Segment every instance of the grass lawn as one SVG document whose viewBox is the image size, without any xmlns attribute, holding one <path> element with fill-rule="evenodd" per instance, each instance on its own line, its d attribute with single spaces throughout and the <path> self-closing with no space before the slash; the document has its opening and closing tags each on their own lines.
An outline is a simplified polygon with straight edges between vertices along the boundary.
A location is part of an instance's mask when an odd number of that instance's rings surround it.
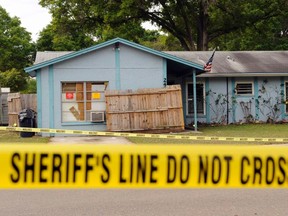
<svg viewBox="0 0 288 216">
<path fill-rule="evenodd" d="M 214 126 L 200 126 L 197 133 L 191 130 L 189 131 L 184 131 L 185 135 L 194 136 L 200 136 L 235 137 L 241 137 L 264 138 L 288 138 L 288 124 L 244 124 L 242 125 Z M 163 139 L 151 138 L 129 137 L 127 139 L 136 144 L 140 143 L 151 144 L 159 144 L 163 143 L 168 144 L 273 144 L 270 142 L 250 142 L 244 141 L 240 142 L 230 141 L 203 141 L 187 140 L 183 139 L 179 140 L 175 139 Z M 31 144 L 35 143 L 49 143 L 49 137 L 34 136 L 27 138 L 20 137 L 20 132 L 0 131 L 0 144 L 12 144 L 27 143 Z M 281 144 L 277 142 L 276 144 Z"/>
<path fill-rule="evenodd" d="M 15 144 L 24 143 L 31 144 L 48 143 L 49 139 L 49 137 L 44 137 L 38 136 L 28 137 L 22 138 L 24 137 L 20 137 L 20 132 L 14 132 L 4 131 L 0 131 L 0 144 Z"/>
<path fill-rule="evenodd" d="M 206 136 L 229 137 L 241 137 L 264 138 L 288 138 L 288 124 L 245 124 L 241 125 L 237 125 L 217 126 L 200 126 L 198 129 L 198 134 L 193 131 L 185 131 L 185 135 L 198 136 Z M 142 144 L 140 143 L 151 144 L 155 143 L 159 144 L 161 143 L 184 144 L 273 144 L 270 142 L 261 142 L 233 141 L 199 141 L 189 140 L 163 139 L 129 137 L 130 142 Z"/>
</svg>

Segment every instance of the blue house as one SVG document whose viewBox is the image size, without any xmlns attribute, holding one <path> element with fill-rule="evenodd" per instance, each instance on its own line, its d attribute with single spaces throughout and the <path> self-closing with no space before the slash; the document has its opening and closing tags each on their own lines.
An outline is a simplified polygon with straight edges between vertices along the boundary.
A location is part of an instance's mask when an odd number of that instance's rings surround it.
<svg viewBox="0 0 288 216">
<path fill-rule="evenodd" d="M 212 71 L 207 73 L 202 73 L 197 76 L 196 87 L 197 97 L 197 121 L 210 124 L 213 123 L 221 123 L 228 124 L 232 123 L 267 122 L 287 122 L 288 105 L 288 51 L 216 51 L 214 57 L 213 62 Z M 212 53 L 210 52 L 166 52 L 180 58 L 200 64 L 204 64 Z M 193 111 L 193 107 L 189 107 L 189 101 L 193 100 L 192 90 L 193 86 L 191 77 L 187 77 L 185 80 L 186 85 L 182 86 L 185 96 L 182 100 L 188 104 L 188 110 L 186 110 L 186 122 L 190 123 Z"/>
<path fill-rule="evenodd" d="M 91 119 L 96 111 L 105 111 L 105 97 L 104 93 L 105 89 L 114 90 L 148 88 L 162 88 L 171 83 L 174 76 L 190 77 L 196 80 L 196 75 L 202 73 L 203 65 L 192 62 L 176 56 L 154 50 L 120 38 L 117 38 L 101 44 L 75 52 L 38 52 L 36 58 L 34 65 L 24 69 L 32 76 L 36 76 L 37 80 L 37 114 L 38 127 L 45 128 L 77 129 L 84 130 L 106 130 L 106 121 L 95 122 Z M 184 85 L 184 79 L 180 82 Z"/>
<path fill-rule="evenodd" d="M 182 89 L 183 113 L 186 125 L 193 125 L 197 131 L 197 123 L 225 123 L 223 124 L 257 121 L 283 121 L 287 119 L 286 113 L 288 110 L 285 103 L 288 83 L 288 52 L 220 52 L 216 51 L 211 72 L 204 72 L 203 67 L 213 52 L 160 52 L 120 38 L 117 38 L 89 48 L 74 52 L 38 52 L 34 65 L 25 69 L 30 75 L 37 77 L 37 107 L 38 127 L 45 128 L 77 129 L 84 130 L 107 130 L 105 121 L 95 122 L 90 120 L 96 112 L 105 111 L 105 89 L 116 90 L 147 88 L 161 88 L 173 84 L 180 84 Z"/>
</svg>

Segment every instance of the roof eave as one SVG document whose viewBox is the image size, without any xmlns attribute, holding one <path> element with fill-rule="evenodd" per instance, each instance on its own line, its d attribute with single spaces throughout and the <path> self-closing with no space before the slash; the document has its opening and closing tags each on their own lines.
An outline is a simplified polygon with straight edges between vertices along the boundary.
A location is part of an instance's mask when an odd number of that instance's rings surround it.
<svg viewBox="0 0 288 216">
<path fill-rule="evenodd" d="M 268 73 L 264 73 L 246 72 L 242 72 L 240 73 L 203 73 L 198 76 L 199 77 L 271 77 L 288 76 L 288 73 L 286 72 Z"/>
<path fill-rule="evenodd" d="M 36 71 L 34 70 L 29 72 L 28 71 L 29 76 L 34 77 L 36 77 Z"/>
</svg>

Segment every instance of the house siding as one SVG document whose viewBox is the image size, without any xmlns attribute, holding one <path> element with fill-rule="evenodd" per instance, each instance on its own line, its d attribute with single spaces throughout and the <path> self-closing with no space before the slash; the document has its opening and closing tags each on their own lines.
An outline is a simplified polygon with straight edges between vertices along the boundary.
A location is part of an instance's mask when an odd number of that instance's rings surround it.
<svg viewBox="0 0 288 216">
<path fill-rule="evenodd" d="M 49 126 L 50 118 L 54 118 L 50 116 L 50 109 L 49 92 L 49 67 L 43 67 L 40 72 L 37 73 L 41 73 L 41 98 L 37 100 L 39 104 L 40 103 L 41 103 L 40 107 L 39 105 L 37 107 L 37 109 L 41 109 L 36 112 L 43 114 L 38 118 L 41 118 L 41 123 L 43 128 L 49 128 Z"/>
<path fill-rule="evenodd" d="M 121 89 L 127 89 L 150 88 L 159 88 L 163 87 L 163 62 L 162 58 L 150 54 L 125 45 L 120 45 L 120 59 Z"/>
<path fill-rule="evenodd" d="M 207 78 L 209 85 L 210 86 L 206 86 L 206 101 L 210 101 L 206 104 L 206 109 L 210 111 L 207 112 L 207 119 L 210 120 L 206 123 L 214 123 L 227 122 L 227 119 L 224 118 L 227 116 L 227 103 L 223 103 L 227 95 L 227 91 L 226 78 L 218 78 L 210 79 L 212 78 Z M 232 92 L 231 88 L 228 84 L 228 98 L 231 96 Z M 221 98 L 219 102 L 220 103 L 218 106 L 216 101 L 218 97 Z M 228 114 L 229 118 L 229 122 L 231 120 L 231 116 Z M 229 99 L 228 106 L 230 102 L 230 100 Z"/>
<path fill-rule="evenodd" d="M 234 97 L 231 102 L 233 107 L 232 114 L 234 116 L 233 120 L 233 124 L 235 122 L 245 122 L 246 120 L 245 114 L 250 113 L 251 116 L 255 118 L 256 113 L 255 104 L 256 106 L 255 99 L 255 92 L 259 91 L 258 90 L 254 88 L 255 84 L 255 79 L 252 77 L 248 77 L 250 78 L 234 78 L 234 82 L 233 82 L 231 87 L 233 90 L 234 91 L 236 83 L 239 82 L 249 82 L 253 83 L 253 94 L 251 95 L 240 95 L 234 94 L 233 93 Z M 249 111 L 247 113 L 245 110 L 243 107 L 244 106 L 249 108 Z"/>
<path fill-rule="evenodd" d="M 205 93 L 206 91 L 205 102 L 206 110 L 205 114 L 197 114 L 197 121 L 201 123 L 225 123 L 244 123 L 248 121 L 245 115 L 250 114 L 254 121 L 266 122 L 269 117 L 277 121 L 287 120 L 287 115 L 285 109 L 285 105 L 282 103 L 277 106 L 279 110 L 274 116 L 271 112 L 275 103 L 280 102 L 284 100 L 284 83 L 288 81 L 287 77 L 251 77 L 241 78 L 237 77 L 229 78 L 224 77 L 220 78 L 204 78 L 198 77 L 196 82 L 201 82 L 205 84 Z M 187 83 L 192 83 L 192 77 L 185 77 L 182 81 L 179 79 L 175 79 L 176 83 L 180 83 L 182 88 L 183 104 L 185 120 L 185 124 L 193 124 L 194 116 L 186 114 L 187 107 L 187 103 L 186 99 L 187 91 L 186 87 Z M 253 83 L 253 95 L 237 95 L 235 92 L 235 86 L 237 82 L 249 82 Z M 266 91 L 262 93 L 260 90 L 264 84 Z M 267 101 L 270 98 L 272 106 L 266 103 L 263 100 Z M 222 98 L 218 103 L 224 103 L 221 105 L 217 104 L 217 99 Z M 243 105 L 246 105 L 249 109 L 246 111 Z M 223 99 L 228 99 L 228 105 Z M 257 100 L 260 102 L 258 106 Z M 228 114 L 228 120 L 226 119 Z M 241 107 L 241 102 L 243 103 Z"/>
<path fill-rule="evenodd" d="M 271 100 L 271 104 L 274 104 L 278 103 L 278 104 L 279 111 L 277 112 L 275 116 L 275 120 L 278 121 L 285 120 L 286 117 L 285 112 L 285 108 L 283 111 L 283 104 L 279 104 L 282 100 L 283 103 L 284 97 L 284 92 L 280 93 L 285 89 L 280 85 L 284 83 L 283 82 L 281 77 L 260 77 L 262 78 L 258 78 L 258 83 L 259 89 L 260 91 L 263 85 L 266 90 L 267 91 L 263 92 L 259 91 L 259 96 L 266 100 Z M 259 120 L 266 121 L 267 121 L 268 117 L 273 117 L 272 108 L 269 104 L 270 103 L 260 103 L 259 106 Z"/>
<path fill-rule="evenodd" d="M 37 111 L 36 109 L 37 113 L 37 126 L 40 128 L 42 128 L 42 104 L 43 106 L 42 97 L 42 91 L 43 93 L 42 84 L 41 73 L 41 69 L 38 69 L 36 75 L 38 76 L 36 77 L 37 83 Z"/>
<path fill-rule="evenodd" d="M 158 88 L 163 87 L 163 77 L 164 69 L 163 58 L 147 53 L 125 45 L 120 45 L 120 48 L 115 56 L 116 51 L 114 46 L 108 46 L 92 52 L 61 62 L 42 68 L 40 72 L 41 74 L 41 94 L 40 101 L 42 109 L 40 113 L 44 113 L 40 119 L 42 128 L 76 129 L 85 130 L 106 130 L 106 126 L 105 123 L 92 123 L 88 122 L 62 123 L 61 98 L 61 82 L 109 81 L 107 89 L 127 89 L 150 88 Z"/>
<path fill-rule="evenodd" d="M 197 54 L 183 52 L 180 56 L 183 57 L 172 56 L 120 39 L 115 39 L 92 47 L 48 60 L 24 69 L 31 74 L 37 73 L 38 121 L 38 127 L 89 130 L 106 130 L 106 123 L 76 122 L 62 123 L 61 108 L 61 82 L 108 82 L 108 89 L 113 90 L 147 88 L 161 88 L 166 86 L 167 82 L 181 85 L 183 101 L 183 113 L 186 124 L 195 124 L 196 121 L 204 123 L 237 123 L 246 122 L 246 117 L 241 102 L 249 105 L 248 115 L 250 113 L 254 120 L 265 122 L 271 116 L 272 106 L 278 101 L 284 101 L 284 97 L 285 90 L 284 85 L 288 80 L 285 73 L 287 67 L 282 67 L 284 63 L 280 64 L 281 68 L 276 69 L 269 67 L 270 64 L 262 68 L 263 64 L 256 70 L 254 66 L 252 71 L 245 67 L 246 61 L 239 67 L 240 57 L 247 59 L 247 53 L 238 53 L 233 60 L 227 58 L 227 53 L 221 54 L 224 60 L 217 64 L 216 58 L 213 64 L 213 73 L 200 74 L 196 79 L 196 82 L 204 83 L 205 99 L 204 104 L 204 114 L 198 114 L 196 118 L 193 114 L 187 115 L 187 83 L 193 83 L 193 75 L 200 73 L 203 68 L 203 61 L 198 64 L 192 63 L 191 54 Z M 235 86 L 237 82 L 252 82 L 254 91 L 252 95 L 237 95 L 235 92 Z M 274 116 L 276 121 L 287 120 L 286 105 L 278 103 L 278 113 Z M 264 82 L 265 86 L 266 92 L 261 91 Z M 243 70 L 235 73 L 234 68 Z M 272 105 L 267 106 L 268 98 Z M 216 101 L 220 98 L 220 106 Z M 256 52 L 256 57 L 261 53 Z M 196 59 L 200 60 L 199 55 Z M 225 102 L 228 98 L 228 104 Z"/>
</svg>

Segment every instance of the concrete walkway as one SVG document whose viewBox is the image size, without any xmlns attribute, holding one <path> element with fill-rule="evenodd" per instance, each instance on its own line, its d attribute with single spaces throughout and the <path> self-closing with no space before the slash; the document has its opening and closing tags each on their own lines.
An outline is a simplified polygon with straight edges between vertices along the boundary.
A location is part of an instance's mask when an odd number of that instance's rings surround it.
<svg viewBox="0 0 288 216">
<path fill-rule="evenodd" d="M 97 136 L 78 136 L 80 137 L 71 136 L 63 137 L 61 136 L 57 137 L 58 136 L 50 138 L 49 144 L 132 144 L 132 142 L 131 142 L 124 137 L 115 137 Z"/>
<path fill-rule="evenodd" d="M 97 136 L 67 136 L 65 137 L 61 136 L 57 137 L 51 137 L 49 143 L 50 144 L 134 144 L 124 137 L 117 137 Z M 262 146 L 272 146 L 270 145 L 277 146 L 288 146 L 288 144 L 276 143 L 275 144 L 261 145 Z"/>
</svg>

